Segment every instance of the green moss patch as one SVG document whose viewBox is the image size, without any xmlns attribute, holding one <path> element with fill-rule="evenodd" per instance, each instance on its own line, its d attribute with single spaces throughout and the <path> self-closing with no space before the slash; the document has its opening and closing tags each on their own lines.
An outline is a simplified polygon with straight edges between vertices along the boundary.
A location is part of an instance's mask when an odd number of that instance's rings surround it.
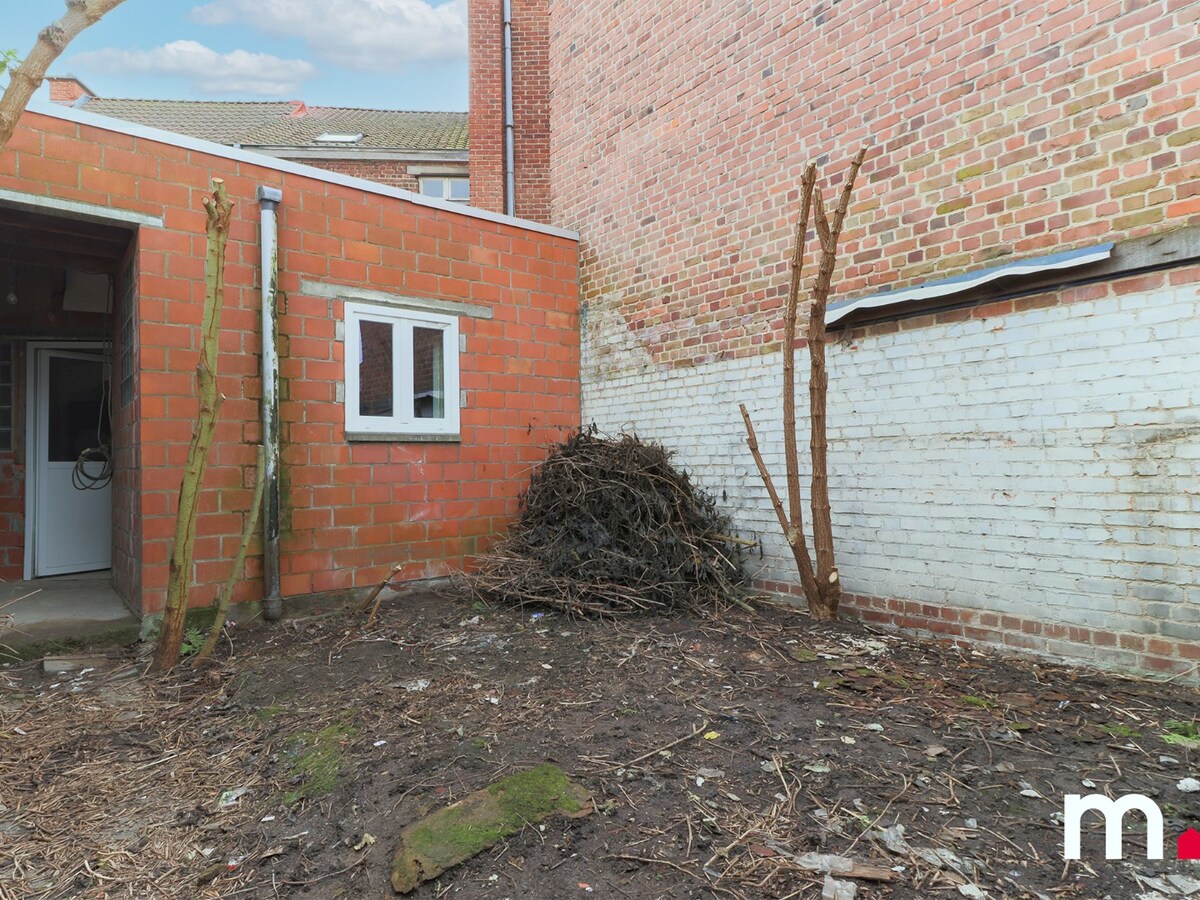
<svg viewBox="0 0 1200 900">
<path fill-rule="evenodd" d="M 975 695 L 963 695 L 961 699 L 965 704 L 986 710 L 990 710 L 994 707 L 994 703 L 989 699 Z"/>
<path fill-rule="evenodd" d="M 571 782 L 558 767 L 546 763 L 533 769 L 504 778 L 409 826 L 403 831 L 392 863 L 392 886 L 398 893 L 406 893 L 451 867 L 469 859 L 507 837 L 552 815 L 582 816 L 592 812 L 589 793 L 583 788 Z"/>
<path fill-rule="evenodd" d="M 284 795 L 284 803 L 291 805 L 302 799 L 312 799 L 327 795 L 335 789 L 339 781 L 342 762 L 342 746 L 357 734 L 357 730 L 347 725 L 335 724 L 316 732 L 302 732 L 289 739 L 285 746 L 285 754 L 291 759 L 291 773 L 298 782 L 298 787 Z"/>
<path fill-rule="evenodd" d="M 1164 725 L 1163 739 L 1166 743 L 1191 749 L 1200 749 L 1200 730 L 1195 722 L 1176 720 L 1168 720 Z"/>
</svg>

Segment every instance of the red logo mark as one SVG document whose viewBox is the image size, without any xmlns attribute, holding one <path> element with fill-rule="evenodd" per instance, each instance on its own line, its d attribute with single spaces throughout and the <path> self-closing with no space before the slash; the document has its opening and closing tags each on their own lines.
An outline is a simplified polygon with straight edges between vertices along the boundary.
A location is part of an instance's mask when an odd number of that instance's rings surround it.
<svg viewBox="0 0 1200 900">
<path fill-rule="evenodd" d="M 1180 860 L 1195 860 L 1200 859 L 1200 833 L 1194 828 L 1189 828 L 1177 838 L 1177 858 Z"/>
</svg>

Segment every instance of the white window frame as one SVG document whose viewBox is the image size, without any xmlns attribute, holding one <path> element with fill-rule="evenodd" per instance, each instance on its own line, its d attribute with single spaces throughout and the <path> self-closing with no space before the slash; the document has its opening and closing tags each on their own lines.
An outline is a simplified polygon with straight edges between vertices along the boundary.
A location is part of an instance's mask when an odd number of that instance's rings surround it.
<svg viewBox="0 0 1200 900">
<path fill-rule="evenodd" d="M 345 430 L 349 439 L 385 439 L 411 440 L 426 437 L 432 440 L 457 439 L 460 428 L 459 356 L 460 348 L 458 317 L 429 312 L 394 308 L 368 303 L 344 301 L 344 333 Z M 360 416 L 358 407 L 360 396 L 359 369 L 362 349 L 360 323 L 364 321 L 389 324 L 393 329 L 392 385 L 394 414 L 390 417 Z M 414 389 L 411 367 L 413 327 L 442 330 L 443 385 L 445 416 L 441 418 L 419 418 L 413 415 Z"/>
<path fill-rule="evenodd" d="M 418 193 L 422 196 L 443 200 L 450 202 L 466 204 L 470 204 L 470 177 L 466 174 L 443 174 L 433 175 L 418 175 Z M 451 196 L 450 181 L 464 181 L 467 186 L 467 196 L 463 198 L 455 198 Z M 442 190 L 441 194 L 426 194 L 424 189 L 427 182 L 441 182 Z"/>
</svg>

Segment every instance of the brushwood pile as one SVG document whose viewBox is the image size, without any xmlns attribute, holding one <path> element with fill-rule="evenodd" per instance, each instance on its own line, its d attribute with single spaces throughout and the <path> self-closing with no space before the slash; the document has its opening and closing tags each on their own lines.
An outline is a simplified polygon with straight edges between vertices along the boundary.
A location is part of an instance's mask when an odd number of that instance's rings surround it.
<svg viewBox="0 0 1200 900">
<path fill-rule="evenodd" d="M 521 497 L 519 515 L 504 538 L 479 562 L 478 570 L 467 579 L 479 594 L 505 602 L 555 607 L 575 613 L 602 616 L 678 612 L 691 609 L 721 607 L 733 599 L 744 579 L 740 547 L 728 518 L 719 512 L 712 497 L 692 484 L 687 473 L 674 468 L 668 450 L 630 435 L 609 439 L 591 430 L 580 431 L 553 449 L 545 462 L 536 470 Z"/>
</svg>

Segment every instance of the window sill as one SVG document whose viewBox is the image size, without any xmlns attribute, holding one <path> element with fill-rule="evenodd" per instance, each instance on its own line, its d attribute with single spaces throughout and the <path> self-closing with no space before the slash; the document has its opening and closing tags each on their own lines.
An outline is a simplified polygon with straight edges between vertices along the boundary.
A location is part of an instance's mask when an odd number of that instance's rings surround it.
<svg viewBox="0 0 1200 900">
<path fill-rule="evenodd" d="M 377 442 L 398 443 L 402 442 L 415 443 L 456 443 L 461 442 L 460 434 L 397 433 L 391 432 L 374 432 L 346 431 L 345 438 L 347 442 Z"/>
</svg>

